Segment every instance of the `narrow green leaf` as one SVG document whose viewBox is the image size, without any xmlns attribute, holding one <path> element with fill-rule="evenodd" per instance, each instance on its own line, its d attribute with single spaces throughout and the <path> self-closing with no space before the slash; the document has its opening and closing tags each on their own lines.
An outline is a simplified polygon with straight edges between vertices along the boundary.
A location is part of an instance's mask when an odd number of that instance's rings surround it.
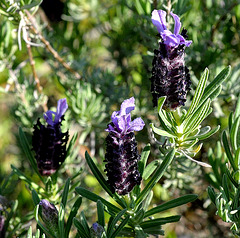
<svg viewBox="0 0 240 238">
<path fill-rule="evenodd" d="M 17 174 L 21 180 L 25 181 L 30 187 L 36 190 L 42 189 L 41 188 L 41 187 L 35 183 L 31 181 L 32 180 L 27 177 L 27 176 L 14 166 L 12 164 L 11 167 L 13 171 L 13 172 Z"/>
<path fill-rule="evenodd" d="M 187 138 L 187 140 L 192 140 L 196 138 L 198 138 L 198 140 L 202 140 L 206 139 L 210 137 L 214 134 L 220 129 L 220 125 L 217 126 L 217 127 L 213 129 L 208 131 L 208 132 L 196 135 L 197 136 L 192 136 Z"/>
<path fill-rule="evenodd" d="M 214 190 L 210 185 L 208 188 L 208 193 L 209 197 L 213 204 L 214 203 L 216 206 L 216 195 Z"/>
<path fill-rule="evenodd" d="M 228 186 L 227 181 L 227 177 L 225 173 L 223 176 L 222 182 L 222 186 L 224 190 L 225 196 L 226 194 L 227 202 L 230 200 L 230 195 Z"/>
<path fill-rule="evenodd" d="M 97 207 L 98 219 L 98 223 L 103 227 L 105 227 L 105 221 L 104 212 L 104 208 L 103 204 L 99 199 L 97 202 Z"/>
<path fill-rule="evenodd" d="M 30 9 L 37 6 L 41 6 L 39 5 L 41 4 L 43 0 L 36 0 L 34 1 L 33 1 L 29 4 L 25 5 L 21 7 L 22 11 L 24 9 Z"/>
<path fill-rule="evenodd" d="M 140 224 L 140 225 L 143 229 L 150 228 L 157 226 L 160 226 L 165 224 L 179 221 L 181 217 L 180 215 L 176 215 L 176 216 L 165 217 L 163 218 L 159 218 L 151 220 L 145 221 L 141 223 Z"/>
<path fill-rule="evenodd" d="M 161 124 L 161 125 L 164 129 L 165 130 L 170 133 L 172 132 L 172 125 L 168 120 L 165 115 L 162 109 L 164 103 L 166 99 L 166 96 L 162 97 L 161 96 L 158 100 L 158 111 L 159 117 Z"/>
<path fill-rule="evenodd" d="M 142 207 L 145 212 L 148 208 L 152 200 L 153 196 L 153 191 L 150 191 L 150 192 L 146 198 L 143 203 L 143 207 Z"/>
<path fill-rule="evenodd" d="M 157 128 L 152 124 L 154 123 L 150 123 L 150 126 L 155 133 L 161 136 L 167 136 L 165 137 L 175 138 L 176 136 L 176 135 L 168 133 L 167 131 Z"/>
<path fill-rule="evenodd" d="M 66 207 L 67 199 L 69 190 L 70 182 L 70 178 L 68 178 L 65 184 L 64 189 L 62 194 L 62 198 L 61 203 L 62 203 L 64 208 Z"/>
<path fill-rule="evenodd" d="M 122 220 L 122 221 L 119 225 L 115 230 L 111 236 L 110 237 L 110 238 L 114 238 L 118 235 L 128 222 L 130 217 L 129 215 L 127 216 L 126 217 L 126 218 Z"/>
<path fill-rule="evenodd" d="M 234 115 L 234 119 L 235 119 L 240 116 L 240 97 L 238 97 L 238 98 L 235 110 Z"/>
<path fill-rule="evenodd" d="M 175 149 L 172 149 L 167 155 L 163 162 L 161 163 L 148 183 L 139 195 L 136 201 L 136 206 L 138 206 L 148 195 L 151 190 L 154 186 L 159 180 L 163 175 L 168 166 L 170 165 L 174 157 L 175 153 Z"/>
<path fill-rule="evenodd" d="M 107 237 L 111 237 L 114 231 L 114 227 L 115 227 L 117 223 L 125 213 L 126 213 L 127 209 L 123 209 L 125 210 L 120 211 L 113 219 L 111 223 L 109 225 L 107 231 Z"/>
<path fill-rule="evenodd" d="M 112 197 L 113 197 L 113 195 L 107 182 L 104 178 L 100 171 L 99 171 L 97 167 L 90 156 L 86 150 L 85 155 L 85 157 L 88 164 L 92 172 L 100 184 L 107 193 Z"/>
<path fill-rule="evenodd" d="M 74 217 L 73 222 L 79 233 L 81 237 L 82 238 L 88 238 L 90 237 L 86 234 L 84 229 L 81 223 L 75 218 Z"/>
<path fill-rule="evenodd" d="M 194 194 L 188 194 L 190 195 L 185 195 L 183 196 L 172 200 L 164 203 L 158 206 L 151 209 L 146 212 L 144 217 L 148 217 L 153 215 L 154 214 L 162 212 L 172 208 L 174 208 L 182 205 L 193 201 L 197 199 L 198 196 Z"/>
<path fill-rule="evenodd" d="M 212 93 L 216 90 L 229 75 L 231 70 L 231 66 L 227 66 L 229 67 L 224 68 L 214 79 L 206 88 L 202 97 L 200 101 L 199 106 L 203 103 L 204 103 L 204 101 L 208 99 Z"/>
<path fill-rule="evenodd" d="M 228 168 L 227 167 L 225 171 L 229 179 L 236 188 L 240 187 L 239 186 L 238 184 L 231 175 Z"/>
<path fill-rule="evenodd" d="M 237 190 L 237 191 L 233 200 L 233 205 L 232 206 L 234 210 L 238 208 L 239 207 L 240 193 L 240 186 Z"/>
<path fill-rule="evenodd" d="M 78 136 L 78 133 L 75 133 L 72 137 L 70 142 L 69 143 L 68 147 L 67 148 L 66 157 L 68 157 L 73 149 L 73 148 Z"/>
<path fill-rule="evenodd" d="M 222 85 L 221 85 L 217 88 L 210 94 L 209 99 L 212 101 L 221 93 L 222 89 Z"/>
<path fill-rule="evenodd" d="M 208 68 L 206 68 L 203 73 L 200 79 L 194 95 L 193 99 L 189 108 L 187 114 L 185 118 L 187 118 L 194 110 L 197 106 L 203 94 L 204 90 L 206 86 L 206 83 L 208 79 L 209 72 Z"/>
<path fill-rule="evenodd" d="M 76 215 L 80 206 L 81 206 L 82 201 L 82 197 L 79 197 L 75 202 L 72 208 L 71 207 L 71 211 L 68 218 L 65 230 L 65 238 L 68 238 L 69 237 L 69 233 L 71 228 L 73 219 Z"/>
<path fill-rule="evenodd" d="M 32 238 L 32 227 L 30 226 L 27 234 L 27 238 Z"/>
<path fill-rule="evenodd" d="M 234 117 L 233 112 L 230 112 L 228 120 L 228 125 L 229 133 L 231 130 L 234 119 Z"/>
<path fill-rule="evenodd" d="M 222 140 L 223 146 L 225 150 L 227 157 L 234 171 L 237 171 L 238 169 L 235 164 L 234 161 L 232 154 L 230 150 L 229 144 L 228 143 L 227 136 L 225 131 L 223 131 L 222 136 Z"/>
<path fill-rule="evenodd" d="M 82 196 L 87 198 L 92 201 L 97 202 L 99 200 L 109 209 L 107 210 L 111 215 L 115 215 L 116 212 L 117 214 L 120 210 L 119 208 L 107 201 L 101 197 L 89 191 L 84 188 L 80 187 L 75 188 L 76 192 Z"/>
<path fill-rule="evenodd" d="M 26 137 L 21 127 L 19 127 L 19 133 L 20 143 L 26 156 L 29 161 L 31 165 L 31 166 L 39 177 L 44 184 L 44 180 L 43 178 L 40 174 L 38 170 L 36 161 L 32 154 L 32 152 L 29 145 Z"/>
<path fill-rule="evenodd" d="M 87 223 L 87 221 L 83 211 L 82 211 L 80 216 L 80 220 L 86 234 L 90 237 L 90 229 Z"/>
<path fill-rule="evenodd" d="M 143 180 L 146 180 L 150 177 L 157 167 L 158 165 L 159 167 L 160 162 L 159 160 L 155 160 L 153 161 L 147 165 L 146 169 L 145 169 L 143 174 L 142 177 Z"/>
<path fill-rule="evenodd" d="M 210 107 L 210 104 L 211 102 L 209 98 L 204 104 L 195 111 L 189 119 L 187 123 L 185 124 L 184 122 L 184 134 L 188 133 L 189 132 L 194 131 L 201 123 L 207 115 L 208 111 Z"/>
<path fill-rule="evenodd" d="M 137 11 L 139 15 L 144 15 L 145 13 L 143 8 L 139 0 L 135 0 L 135 6 Z"/>
<path fill-rule="evenodd" d="M 36 191 L 33 189 L 32 192 L 32 198 L 35 206 L 39 204 L 40 200 L 40 199 Z"/>
<path fill-rule="evenodd" d="M 230 138 L 231 144 L 233 151 L 234 154 L 235 152 L 236 151 L 238 147 L 237 138 L 239 128 L 240 120 L 240 116 L 238 117 L 237 117 L 232 126 L 230 132 Z"/>
<path fill-rule="evenodd" d="M 64 206 L 61 202 L 60 207 L 58 215 L 58 226 L 59 234 L 59 238 L 64 238 L 64 216 L 65 212 L 64 210 Z"/>
<path fill-rule="evenodd" d="M 164 236 L 164 230 L 161 229 L 161 226 L 156 226 L 158 227 L 154 226 L 156 227 L 145 228 L 144 231 L 143 229 L 144 233 L 149 234 L 151 234 L 155 236 L 157 235 Z"/>
<path fill-rule="evenodd" d="M 147 144 L 144 148 L 141 154 L 141 158 L 138 164 L 140 174 L 143 175 L 145 167 L 146 167 L 146 165 L 150 152 L 150 144 Z"/>
<path fill-rule="evenodd" d="M 240 146 L 236 151 L 235 155 L 234 162 L 237 168 L 238 166 L 239 168 L 240 162 Z"/>
</svg>

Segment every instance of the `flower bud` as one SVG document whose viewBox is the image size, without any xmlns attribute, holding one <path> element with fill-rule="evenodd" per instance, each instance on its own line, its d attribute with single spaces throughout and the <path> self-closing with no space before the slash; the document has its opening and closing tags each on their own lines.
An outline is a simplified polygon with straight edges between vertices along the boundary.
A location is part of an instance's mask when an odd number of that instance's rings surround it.
<svg viewBox="0 0 240 238">
<path fill-rule="evenodd" d="M 101 225 L 96 222 L 97 223 L 94 223 L 90 229 L 90 232 L 91 238 L 101 238 L 104 231 L 104 229 Z"/>
<path fill-rule="evenodd" d="M 47 200 L 43 199 L 44 200 L 41 200 L 39 204 L 42 208 L 42 211 L 41 216 L 43 221 L 49 230 L 53 231 L 55 233 L 53 234 L 58 234 L 58 211 L 54 205 Z"/>
<path fill-rule="evenodd" d="M 138 170 L 138 162 L 141 156 L 138 154 L 137 145 L 135 138 L 134 131 L 138 131 L 142 130 L 145 124 L 141 118 L 138 118 L 132 121 L 130 113 L 135 107 L 134 103 L 135 99 L 133 97 L 124 101 L 121 106 L 121 110 L 113 113 L 111 118 L 112 122 L 109 124 L 107 129 L 106 129 L 109 133 L 106 139 L 106 147 L 105 162 L 107 162 L 105 171 L 107 172 L 108 182 L 113 192 L 117 191 L 116 192 L 120 195 L 124 195 L 128 193 L 133 189 L 135 185 L 139 185 L 142 179 L 140 174 Z"/>
<path fill-rule="evenodd" d="M 66 99 L 60 99 L 58 102 L 57 112 L 47 111 L 44 115 L 44 119 L 46 120 L 47 126 L 41 124 L 40 119 L 38 119 L 37 123 L 34 127 L 34 130 L 32 140 L 32 145 L 35 152 L 35 156 L 40 174 L 46 176 L 50 175 L 56 172 L 56 171 L 64 161 L 66 157 L 66 147 L 69 136 L 68 131 L 64 133 L 61 130 L 61 123 L 64 118 L 64 114 L 68 107 Z M 55 116 L 54 121 L 52 117 L 53 113 Z"/>
</svg>

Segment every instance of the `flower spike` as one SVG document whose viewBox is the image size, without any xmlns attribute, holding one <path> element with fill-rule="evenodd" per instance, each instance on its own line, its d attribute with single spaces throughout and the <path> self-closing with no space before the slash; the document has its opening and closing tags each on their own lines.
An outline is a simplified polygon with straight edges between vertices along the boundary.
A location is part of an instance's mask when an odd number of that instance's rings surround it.
<svg viewBox="0 0 240 238">
<path fill-rule="evenodd" d="M 158 99 L 163 96 L 167 97 L 163 108 L 169 110 L 174 110 L 179 107 L 185 104 L 187 92 L 190 90 L 190 86 L 191 84 L 189 71 L 185 64 L 184 58 L 185 52 L 184 54 L 185 47 L 189 47 L 191 45 L 192 41 L 187 40 L 187 31 L 183 29 L 180 35 L 181 24 L 180 19 L 175 13 L 170 13 L 173 18 L 175 22 L 174 31 L 173 33 L 167 29 L 166 20 L 166 12 L 162 10 L 154 10 L 152 13 L 152 22 L 156 27 L 161 36 L 161 40 L 159 44 L 159 50 L 154 50 L 154 58 L 152 64 L 153 68 L 152 69 L 151 86 L 151 90 L 153 98 L 153 105 L 156 106 L 158 105 Z"/>
<path fill-rule="evenodd" d="M 132 98 L 126 100 L 122 103 L 120 111 L 113 112 L 111 117 L 112 121 L 108 126 L 106 130 L 109 133 L 106 139 L 106 147 L 105 162 L 107 162 L 105 171 L 107 172 L 108 182 L 111 188 L 113 193 L 116 192 L 120 195 L 124 195 L 128 193 L 133 189 L 135 185 L 139 185 L 141 181 L 141 176 L 138 170 L 138 162 L 140 158 L 137 149 L 137 143 L 135 139 L 134 131 L 138 131 L 142 130 L 145 124 L 141 118 L 137 118 L 131 121 L 131 117 L 130 113 L 135 107 L 135 100 L 132 96 Z"/>
<path fill-rule="evenodd" d="M 34 130 L 32 140 L 32 145 L 35 152 L 35 157 L 37 161 L 38 168 L 41 175 L 46 176 L 51 175 L 56 172 L 56 171 L 64 161 L 66 157 L 66 147 L 69 136 L 68 131 L 64 133 L 61 130 L 61 123 L 64 118 L 64 114 L 68 107 L 66 99 L 65 98 L 58 101 L 57 112 L 48 111 L 44 114 L 44 118 L 48 126 L 42 125 L 39 118 L 37 122 L 34 126 Z M 54 121 L 53 119 L 53 115 L 55 115 Z"/>
</svg>

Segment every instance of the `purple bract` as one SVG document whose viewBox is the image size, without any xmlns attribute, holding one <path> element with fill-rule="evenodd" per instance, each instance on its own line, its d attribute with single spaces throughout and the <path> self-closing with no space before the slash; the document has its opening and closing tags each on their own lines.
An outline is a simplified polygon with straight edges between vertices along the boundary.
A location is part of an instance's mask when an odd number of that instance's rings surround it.
<svg viewBox="0 0 240 238">
<path fill-rule="evenodd" d="M 152 22 L 157 28 L 157 29 L 161 36 L 164 44 L 165 44 L 171 47 L 176 47 L 179 45 L 184 45 L 188 47 L 189 47 L 192 42 L 191 40 L 187 40 L 180 34 L 179 33 L 181 28 L 181 24 L 180 19 L 177 15 L 171 12 L 171 16 L 173 17 L 175 22 L 174 33 L 173 33 L 167 29 L 166 22 L 166 12 L 162 10 L 154 10 L 152 13 Z"/>
<path fill-rule="evenodd" d="M 57 123 L 61 122 L 61 118 L 64 114 L 66 111 L 68 107 L 68 105 L 66 99 L 67 98 L 65 98 L 58 100 L 57 111 L 58 112 L 54 112 L 50 110 L 48 111 L 44 114 L 44 118 L 48 124 L 52 126 Z M 54 121 L 52 115 L 55 115 Z"/>
<path fill-rule="evenodd" d="M 120 111 L 117 111 L 113 112 L 111 118 L 113 125 L 110 122 L 107 129 L 105 130 L 109 132 L 111 131 L 116 133 L 117 134 L 124 135 L 131 132 L 135 131 L 139 131 L 142 130 L 145 124 L 141 118 L 137 118 L 132 121 L 131 120 L 131 116 L 130 112 L 135 109 L 135 101 L 134 97 L 132 97 L 129 99 L 124 100 L 122 104 L 121 103 L 121 107 Z"/>
</svg>

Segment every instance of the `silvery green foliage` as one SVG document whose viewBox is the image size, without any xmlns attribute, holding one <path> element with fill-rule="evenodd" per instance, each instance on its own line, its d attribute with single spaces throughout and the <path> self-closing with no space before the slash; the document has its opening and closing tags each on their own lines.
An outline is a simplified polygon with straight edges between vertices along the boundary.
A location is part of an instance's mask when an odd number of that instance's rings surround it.
<svg viewBox="0 0 240 238">
<path fill-rule="evenodd" d="M 240 98 L 238 98 L 237 105 L 234 114 L 232 111 L 230 114 L 228 124 L 228 130 L 223 131 L 222 136 L 222 144 L 226 154 L 224 160 L 219 160 L 217 163 L 216 160 L 212 162 L 213 172 L 214 177 L 215 175 L 215 183 L 219 184 L 219 188 L 217 192 L 211 187 L 208 188 L 208 193 L 211 200 L 215 205 L 217 209 L 217 214 L 221 217 L 223 221 L 232 223 L 231 231 L 236 235 L 240 237 L 240 230 L 239 219 L 240 213 L 239 209 L 240 205 L 240 155 L 240 134 L 239 130 L 240 120 Z M 219 174 L 219 169 L 218 164 L 220 164 L 220 168 L 226 167 L 222 169 L 220 171 L 225 174 Z M 222 154 L 219 151 L 217 157 Z"/>
<path fill-rule="evenodd" d="M 106 104 L 105 100 L 103 96 L 98 94 L 92 89 L 91 84 L 87 83 L 77 82 L 67 93 L 68 100 L 72 108 L 73 114 L 76 121 L 83 129 L 80 140 L 82 143 L 90 133 L 94 130 L 99 127 L 101 128 L 103 120 L 106 118 Z"/>
<path fill-rule="evenodd" d="M 151 125 L 153 132 L 167 139 L 162 145 L 163 150 L 173 147 L 176 149 L 176 156 L 184 156 L 189 159 L 203 166 L 210 166 L 206 164 L 192 159 L 198 152 L 201 148 L 202 144 L 197 145 L 198 141 L 208 138 L 219 130 L 219 126 L 213 129 L 209 125 L 202 128 L 201 124 L 204 119 L 212 112 L 211 104 L 212 100 L 218 96 L 221 91 L 222 87 L 222 82 L 229 76 L 230 70 L 230 66 L 221 71 L 207 87 L 207 81 L 209 72 L 206 68 L 200 79 L 191 104 L 187 111 L 185 109 L 181 109 L 174 112 L 170 112 L 162 109 L 165 101 L 166 97 L 159 98 L 158 105 L 158 109 L 159 119 L 161 124 L 161 128 L 155 127 L 152 123 Z"/>
<path fill-rule="evenodd" d="M 31 226 L 30 226 L 27 233 L 27 238 L 46 238 L 45 234 L 40 235 L 42 234 L 41 233 L 39 229 L 37 229 L 37 232 L 36 230 L 35 235 L 33 235 L 32 228 Z"/>
</svg>

